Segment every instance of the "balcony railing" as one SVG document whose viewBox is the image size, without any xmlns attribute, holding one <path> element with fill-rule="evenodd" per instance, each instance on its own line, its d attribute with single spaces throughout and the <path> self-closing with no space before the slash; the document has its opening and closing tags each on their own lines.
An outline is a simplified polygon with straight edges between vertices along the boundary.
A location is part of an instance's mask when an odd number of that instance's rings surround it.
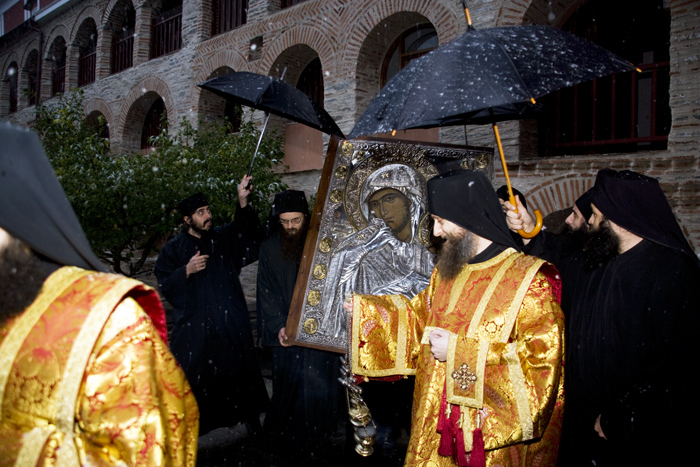
<svg viewBox="0 0 700 467">
<path fill-rule="evenodd" d="M 65 63 L 56 67 L 52 71 L 52 97 L 59 93 L 65 93 L 65 68 L 66 70 Z"/>
<path fill-rule="evenodd" d="M 114 38 L 112 53 L 112 73 L 117 73 L 129 68 L 133 65 L 133 40 L 134 31 L 133 28 Z"/>
<path fill-rule="evenodd" d="M 151 59 L 156 58 L 171 53 L 180 49 L 182 44 L 181 38 L 182 18 L 182 6 L 179 6 L 154 19 L 152 24 L 151 37 Z"/>
<path fill-rule="evenodd" d="M 246 23 L 247 19 L 248 0 L 213 0 L 212 35 L 217 35 L 229 31 Z"/>
<path fill-rule="evenodd" d="M 96 77 L 96 51 L 93 51 L 79 58 L 79 70 L 78 83 L 79 87 L 85 86 L 94 82 Z"/>
<path fill-rule="evenodd" d="M 620 73 L 557 91 L 555 99 L 556 105 L 556 123 L 554 148 L 557 153 L 596 152 L 614 150 L 635 150 L 640 148 L 661 149 L 665 147 L 670 129 L 671 119 L 669 104 L 669 62 L 638 65 L 642 72 Z"/>
</svg>

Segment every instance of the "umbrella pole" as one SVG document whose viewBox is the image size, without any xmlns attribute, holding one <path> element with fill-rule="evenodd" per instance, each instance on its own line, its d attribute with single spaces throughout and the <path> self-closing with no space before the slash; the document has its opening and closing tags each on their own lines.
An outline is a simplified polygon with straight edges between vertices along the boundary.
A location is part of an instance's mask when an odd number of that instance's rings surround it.
<svg viewBox="0 0 700 467">
<path fill-rule="evenodd" d="M 266 112 L 266 115 L 263 127 L 260 133 L 259 139 L 252 159 L 249 168 L 247 172 L 247 176 L 251 175 L 255 160 L 257 156 L 260 145 L 270 117 L 270 112 Z M 286 73 L 287 67 L 285 67 L 280 77 L 280 80 L 283 80 L 284 76 Z M 252 178 L 248 184 L 246 188 L 249 191 L 252 185 Z"/>
<path fill-rule="evenodd" d="M 270 114 L 270 112 L 266 112 L 266 115 L 263 127 L 260 133 L 259 139 L 256 146 L 254 153 L 254 155 L 248 170 L 247 175 L 248 176 L 250 176 L 252 172 L 253 166 L 258 153 L 258 150 L 260 146 L 265 130 L 269 120 Z"/>
<path fill-rule="evenodd" d="M 492 124 L 496 139 L 500 157 L 507 186 L 509 197 L 509 202 L 516 207 L 516 213 L 517 211 L 517 206 L 515 197 L 513 193 L 503 149 L 498 128 L 496 123 Z M 532 238 L 538 234 L 542 227 L 542 216 L 539 210 L 535 210 L 536 222 L 535 228 L 530 232 L 525 232 L 523 229 L 517 231 L 519 235 L 524 238 Z"/>
</svg>

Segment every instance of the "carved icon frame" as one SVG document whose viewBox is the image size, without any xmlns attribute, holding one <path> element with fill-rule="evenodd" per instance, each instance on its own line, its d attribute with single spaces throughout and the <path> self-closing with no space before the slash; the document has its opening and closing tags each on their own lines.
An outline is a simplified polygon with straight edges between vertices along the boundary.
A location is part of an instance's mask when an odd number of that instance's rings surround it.
<svg viewBox="0 0 700 467">
<path fill-rule="evenodd" d="M 331 319 L 323 305 L 328 300 L 329 286 L 324 281 L 328 276 L 327 268 L 338 246 L 344 237 L 360 231 L 368 225 L 368 220 L 359 195 L 363 182 L 374 172 L 390 165 L 409 167 L 413 173 L 419 173 L 426 183 L 428 178 L 455 169 L 481 170 L 492 180 L 494 149 L 484 147 L 464 146 L 373 138 L 350 140 L 341 140 L 334 136 L 330 141 L 310 223 L 286 327 L 289 342 L 296 345 L 341 353 L 347 353 L 347 336 L 335 336 L 318 332 L 326 319 Z M 426 214 L 420 224 L 420 234 L 423 245 L 428 244 L 427 209 Z M 335 319 L 343 320 L 346 316 L 336 316 Z"/>
</svg>

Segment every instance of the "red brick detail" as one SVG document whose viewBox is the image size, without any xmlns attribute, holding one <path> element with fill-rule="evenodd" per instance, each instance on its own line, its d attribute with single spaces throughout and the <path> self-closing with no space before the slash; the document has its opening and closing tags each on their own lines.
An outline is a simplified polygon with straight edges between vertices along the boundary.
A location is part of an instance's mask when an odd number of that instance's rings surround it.
<svg viewBox="0 0 700 467">
<path fill-rule="evenodd" d="M 139 125 L 143 123 L 143 118 L 129 118 L 135 103 L 143 96 L 148 93 L 153 92 L 162 98 L 165 104 L 167 115 L 173 123 L 176 119 L 176 113 L 171 93 L 166 82 L 153 76 L 149 76 L 133 86 L 122 102 L 121 109 L 117 119 L 110 127 L 110 138 L 114 141 L 121 141 L 121 146 L 125 148 L 136 149 L 131 147 L 130 142 L 135 136 L 124 129 L 128 126 L 131 130 L 137 130 L 139 137 L 141 133 Z"/>
<path fill-rule="evenodd" d="M 97 111 L 101 113 L 104 117 L 108 125 L 112 124 L 114 119 L 111 108 L 107 102 L 99 98 L 95 98 L 86 103 L 84 107 L 86 116 L 91 114 L 92 112 Z M 112 130 L 110 129 L 110 135 Z"/>
</svg>

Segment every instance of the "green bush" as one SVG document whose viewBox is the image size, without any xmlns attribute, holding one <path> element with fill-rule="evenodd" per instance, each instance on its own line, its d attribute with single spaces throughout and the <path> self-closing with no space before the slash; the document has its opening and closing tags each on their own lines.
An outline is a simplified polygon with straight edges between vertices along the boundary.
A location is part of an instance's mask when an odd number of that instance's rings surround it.
<svg viewBox="0 0 700 467">
<path fill-rule="evenodd" d="M 37 112 L 36 127 L 48 157 L 82 225 L 94 251 L 117 272 L 132 276 L 140 272 L 146 259 L 162 241 L 175 232 L 182 219 L 175 209 L 178 201 L 200 190 L 208 197 L 216 225 L 233 220 L 237 203 L 237 185 L 247 170 L 260 133 L 250 121 L 241 125 L 240 133 L 230 134 L 228 123 L 202 124 L 196 130 L 189 121 L 183 118 L 179 133 L 172 135 L 168 131 L 168 122 L 164 121 L 160 135 L 152 140 L 156 150 L 148 155 L 137 154 L 115 155 L 110 153 L 108 140 L 99 137 L 95 128 L 87 123 L 83 109 L 82 91 L 73 91 L 58 98 L 57 104 L 40 106 Z M 282 158 L 281 139 L 273 133 L 263 139 L 253 170 L 254 191 L 249 198 L 263 221 L 269 212 L 272 194 L 287 188 L 272 169 Z"/>
</svg>

